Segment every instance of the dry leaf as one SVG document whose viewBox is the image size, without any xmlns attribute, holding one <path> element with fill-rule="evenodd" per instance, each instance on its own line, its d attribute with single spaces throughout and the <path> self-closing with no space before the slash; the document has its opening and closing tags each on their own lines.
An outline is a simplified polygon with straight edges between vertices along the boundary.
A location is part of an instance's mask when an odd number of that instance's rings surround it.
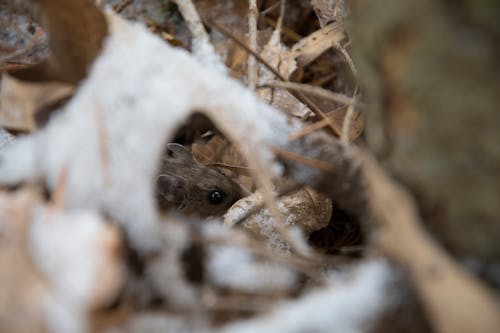
<svg viewBox="0 0 500 333">
<path fill-rule="evenodd" d="M 27 231 L 31 222 L 31 213 L 33 207 L 40 199 L 36 192 L 28 189 L 13 195 L 0 194 L 0 261 L 2 265 L 0 276 L 0 325 L 3 331 L 24 333 L 41 331 L 44 325 L 42 304 L 44 299 L 48 294 L 48 285 L 42 278 L 33 262 L 29 252 L 29 247 L 27 239 Z"/>
<path fill-rule="evenodd" d="M 45 328 L 50 327 L 50 331 L 66 331 L 62 327 L 70 327 L 69 331 L 74 331 L 88 313 L 98 308 L 108 305 L 116 296 L 122 285 L 123 280 L 119 246 L 121 239 L 117 228 L 105 223 L 95 214 L 86 212 L 70 214 L 66 214 L 47 208 L 37 190 L 28 187 L 20 191 L 10 194 L 0 193 L 0 257 L 3 267 L 0 271 L 0 326 L 4 332 L 43 332 Z M 60 321 L 61 316 L 67 316 L 68 321 Z M 76 289 L 71 286 L 77 281 L 78 285 Z"/>
<path fill-rule="evenodd" d="M 0 91 L 0 126 L 13 130 L 22 131 L 31 131 L 36 127 L 35 122 L 35 114 L 43 107 L 68 97 L 73 93 L 73 87 L 69 85 L 60 83 L 30 83 L 21 81 L 7 75 L 3 75 L 2 80 L 2 88 Z"/>
<path fill-rule="evenodd" d="M 107 26 L 104 14 L 99 10 L 91 0 L 68 1 L 64 0 L 39 0 L 42 17 L 42 24 L 48 35 L 51 54 L 46 60 L 32 67 L 14 72 L 13 75 L 23 80 L 34 81 L 61 81 L 76 84 L 86 76 L 89 67 L 100 52 L 103 41 L 107 34 Z"/>
<path fill-rule="evenodd" d="M 307 187 L 304 187 L 300 189 L 277 199 L 277 203 L 281 214 L 285 217 L 285 225 L 288 227 L 298 227 L 306 235 L 323 228 L 329 223 L 332 212 L 332 203 L 330 199 Z M 262 206 L 262 197 L 260 193 L 256 192 L 250 196 L 240 200 L 233 205 L 225 216 L 224 225 L 231 226 L 241 222 L 244 227 L 252 231 L 255 235 L 262 236 L 269 241 L 272 248 L 276 247 L 284 249 L 289 248 L 288 240 L 282 238 L 278 231 L 279 227 L 275 224 L 276 222 L 272 219 L 268 209 Z"/>
<path fill-rule="evenodd" d="M 347 16 L 347 9 L 344 0 L 310 0 L 312 6 L 320 22 L 320 24 L 323 28 L 327 24 L 338 20 Z"/>
<path fill-rule="evenodd" d="M 343 29 L 343 25 L 336 23 L 330 23 L 321 29 L 316 31 L 303 39 L 296 43 L 286 55 L 283 55 L 284 58 L 290 58 L 295 60 L 298 66 L 303 67 L 312 62 L 324 52 L 334 46 L 334 44 L 339 43 L 347 37 Z"/>
<path fill-rule="evenodd" d="M 261 53 L 262 58 L 269 63 L 269 65 L 277 69 L 284 78 L 288 79 L 295 70 L 296 66 L 295 60 L 291 57 L 288 57 L 289 51 L 281 42 L 279 36 L 279 31 L 274 31 L 271 37 Z M 308 107 L 302 103 L 288 91 L 279 89 L 277 90 L 270 88 L 262 88 L 257 91 L 260 97 L 278 109 L 290 115 L 301 118 L 306 118 L 312 114 Z M 276 79 L 273 73 L 272 73 L 261 64 L 259 65 L 260 71 L 259 80 L 261 83 Z"/>
</svg>

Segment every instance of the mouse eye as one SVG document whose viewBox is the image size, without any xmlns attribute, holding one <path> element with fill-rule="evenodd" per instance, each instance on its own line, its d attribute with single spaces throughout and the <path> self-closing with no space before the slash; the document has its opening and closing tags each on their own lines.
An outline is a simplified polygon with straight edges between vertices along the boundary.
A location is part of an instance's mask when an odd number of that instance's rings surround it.
<svg viewBox="0 0 500 333">
<path fill-rule="evenodd" d="M 208 198 L 210 203 L 213 204 L 217 204 L 221 203 L 224 199 L 226 195 L 223 191 L 217 190 L 216 190 L 209 192 Z"/>
</svg>

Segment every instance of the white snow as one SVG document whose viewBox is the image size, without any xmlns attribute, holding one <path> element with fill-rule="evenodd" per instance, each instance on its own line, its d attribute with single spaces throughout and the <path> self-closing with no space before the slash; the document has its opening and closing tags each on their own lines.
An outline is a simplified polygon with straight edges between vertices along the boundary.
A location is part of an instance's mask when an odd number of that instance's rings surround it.
<svg viewBox="0 0 500 333">
<path fill-rule="evenodd" d="M 67 214 L 51 211 L 44 207 L 38 207 L 35 211 L 29 233 L 30 252 L 35 264 L 48 283 L 50 291 L 44 305 L 44 310 L 48 324 L 53 332 L 57 333 L 72 332 L 85 332 L 85 318 L 89 303 L 92 296 L 92 291 L 96 288 L 98 272 L 102 267 L 103 250 L 99 243 L 100 235 L 104 233 L 105 225 L 99 216 L 90 212 L 83 212 Z"/>
<path fill-rule="evenodd" d="M 101 54 L 93 66 L 89 76 L 80 86 L 75 96 L 60 114 L 55 117 L 46 128 L 8 147 L 2 155 L 3 162 L 0 166 L 0 182 L 13 183 L 42 176 L 53 189 L 63 169 L 68 168 L 68 177 L 66 189 L 66 203 L 69 208 L 97 209 L 109 214 L 112 218 L 125 227 L 134 247 L 143 250 L 156 250 L 161 244 L 158 218 L 152 193 L 154 176 L 163 146 L 175 129 L 193 110 L 203 110 L 236 145 L 255 169 L 271 172 L 279 170 L 267 145 L 283 145 L 293 127 L 282 114 L 259 101 L 255 95 L 237 82 L 220 73 L 216 68 L 201 64 L 187 52 L 170 46 L 146 30 L 142 25 L 128 23 L 110 13 L 108 17 L 111 33 Z M 104 140 L 99 140 L 99 127 Z M 101 156 L 108 156 L 107 160 L 101 160 Z"/>
<path fill-rule="evenodd" d="M 240 247 L 232 246 L 218 246 L 211 249 L 207 268 L 210 281 L 216 286 L 236 289 L 237 290 L 249 292 L 280 292 L 289 290 L 294 286 L 297 281 L 297 274 L 292 270 L 275 262 L 258 262 L 249 250 Z"/>
<path fill-rule="evenodd" d="M 390 305 L 392 300 L 389 296 L 388 285 L 391 280 L 392 269 L 385 261 L 370 261 L 364 263 L 354 270 L 351 276 L 347 277 L 332 276 L 331 283 L 329 287 L 314 291 L 296 301 L 283 304 L 275 309 L 271 314 L 244 322 L 229 325 L 220 332 L 226 333 L 302 333 L 306 332 L 325 333 L 348 333 L 369 332 L 370 326 L 380 313 Z"/>
<path fill-rule="evenodd" d="M 8 132 L 5 130 L 0 128 L 0 151 L 14 141 L 14 136 L 13 136 Z"/>
</svg>

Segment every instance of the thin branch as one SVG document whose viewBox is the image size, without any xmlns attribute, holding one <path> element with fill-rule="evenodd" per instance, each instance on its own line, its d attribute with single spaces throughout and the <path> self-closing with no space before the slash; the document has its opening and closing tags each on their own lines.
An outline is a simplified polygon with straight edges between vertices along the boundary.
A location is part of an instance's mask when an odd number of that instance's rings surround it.
<svg viewBox="0 0 500 333">
<path fill-rule="evenodd" d="M 254 50 L 257 50 L 257 24 L 258 10 L 256 0 L 249 0 L 249 12 L 248 16 L 249 32 L 249 47 Z M 258 69 L 255 57 L 250 54 L 248 58 L 247 65 L 247 72 L 248 86 L 253 92 L 256 88 L 258 80 Z"/>
<path fill-rule="evenodd" d="M 333 45 L 336 50 L 340 53 L 341 53 L 348 65 L 350 69 L 354 76 L 355 77 L 357 77 L 357 71 L 351 57 L 345 49 L 340 43 L 336 42 L 334 42 Z"/>
<path fill-rule="evenodd" d="M 302 128 L 298 131 L 290 135 L 288 139 L 289 142 L 296 140 L 304 136 L 314 132 L 328 126 L 328 122 L 324 120 L 320 120 L 320 121 L 313 123 Z M 345 106 L 342 106 L 328 113 L 329 118 L 332 114 L 345 108 Z"/>
<path fill-rule="evenodd" d="M 118 5 L 114 8 L 115 12 L 120 13 L 134 1 L 132 0 L 124 0 L 123 2 Z"/>
<path fill-rule="evenodd" d="M 352 122 L 355 110 L 355 106 L 354 103 L 350 104 L 344 117 L 343 121 L 342 132 L 341 141 L 347 146 L 350 142 L 350 131 L 352 126 Z M 356 85 L 353 95 L 356 96 L 358 87 Z"/>
<path fill-rule="evenodd" d="M 261 85 L 261 87 L 266 87 L 281 88 L 290 89 L 303 92 L 330 100 L 339 103 L 346 105 L 353 105 L 357 107 L 362 107 L 361 103 L 359 103 L 355 97 L 349 97 L 345 95 L 337 93 L 324 89 L 320 87 L 312 86 L 308 84 L 290 82 L 270 81 L 272 82 L 267 82 Z"/>
<path fill-rule="evenodd" d="M 214 21 L 208 21 L 207 25 L 214 27 L 244 49 L 251 54 L 277 77 L 282 81 L 288 82 L 288 80 L 282 75 L 272 66 L 255 51 L 256 50 L 251 49 L 242 41 L 226 28 L 219 24 Z M 320 108 L 315 105 L 313 101 L 302 93 L 291 90 L 289 92 L 301 102 L 307 106 L 319 117 L 325 120 L 336 136 L 340 138 L 341 131 L 332 119 L 327 116 Z"/>
<path fill-rule="evenodd" d="M 203 25 L 196 9 L 191 0 L 174 0 L 186 23 L 193 37 L 193 53 L 201 62 L 214 65 L 222 72 L 225 72 L 226 68 L 217 55 L 210 41 L 209 36 Z"/>
<path fill-rule="evenodd" d="M 276 31 L 277 29 L 280 33 L 282 29 L 285 12 L 286 4 L 286 0 L 281 0 L 280 5 L 280 14 L 276 27 Z"/>
<path fill-rule="evenodd" d="M 261 15 L 266 15 L 268 14 L 279 6 L 280 6 L 280 1 L 279 1 L 275 3 L 261 12 Z"/>
</svg>

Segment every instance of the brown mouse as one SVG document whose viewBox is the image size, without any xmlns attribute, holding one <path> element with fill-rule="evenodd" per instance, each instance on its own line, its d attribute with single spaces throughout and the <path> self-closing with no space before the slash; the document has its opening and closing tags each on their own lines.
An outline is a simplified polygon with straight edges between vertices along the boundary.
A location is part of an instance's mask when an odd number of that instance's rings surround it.
<svg viewBox="0 0 500 333">
<path fill-rule="evenodd" d="M 156 182 L 156 194 L 159 206 L 162 211 L 166 211 L 170 209 L 174 209 L 188 215 L 195 215 L 203 217 L 223 215 L 232 205 L 235 202 L 249 193 L 237 182 L 220 170 L 206 166 L 196 161 L 190 151 L 180 144 L 173 143 L 169 143 L 164 156 Z"/>
</svg>

